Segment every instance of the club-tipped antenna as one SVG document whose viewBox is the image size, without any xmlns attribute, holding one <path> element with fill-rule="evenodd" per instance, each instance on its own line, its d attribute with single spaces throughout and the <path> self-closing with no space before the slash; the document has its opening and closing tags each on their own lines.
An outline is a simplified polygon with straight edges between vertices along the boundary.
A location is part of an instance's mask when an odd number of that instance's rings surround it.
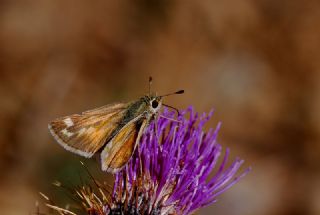
<svg viewBox="0 0 320 215">
<path fill-rule="evenodd" d="M 164 97 L 177 94 L 183 94 L 184 92 L 184 90 L 180 90 L 178 91 L 177 91 L 173 93 L 166 94 L 159 97 Z"/>
<path fill-rule="evenodd" d="M 151 88 L 152 82 L 152 78 L 153 77 L 149 76 L 149 95 L 151 95 Z"/>
</svg>

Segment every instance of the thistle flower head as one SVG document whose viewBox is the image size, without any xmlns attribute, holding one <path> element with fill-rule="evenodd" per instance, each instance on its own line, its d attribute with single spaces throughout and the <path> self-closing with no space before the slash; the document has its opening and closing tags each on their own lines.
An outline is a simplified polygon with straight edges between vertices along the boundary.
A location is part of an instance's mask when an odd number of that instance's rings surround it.
<svg viewBox="0 0 320 215">
<path fill-rule="evenodd" d="M 217 142 L 217 135 L 220 127 L 220 123 L 215 129 L 211 129 L 207 132 L 204 131 L 204 127 L 208 120 L 212 117 L 212 113 L 199 115 L 191 107 L 186 110 L 181 112 L 177 122 L 169 119 L 174 117 L 175 112 L 164 111 L 159 119 L 151 124 L 143 136 L 133 156 L 124 169 L 115 174 L 115 180 L 113 189 L 107 192 L 104 186 L 95 182 L 99 190 L 94 191 L 90 188 L 82 187 L 76 191 L 82 205 L 87 210 L 87 214 L 97 215 L 118 214 L 146 214 L 155 215 L 178 214 L 190 214 L 200 208 L 208 205 L 216 201 L 217 197 L 236 183 L 251 170 L 248 168 L 239 174 L 238 171 L 244 160 L 236 158 L 231 165 L 227 166 L 227 162 L 229 154 L 229 148 L 222 156 L 222 146 Z M 224 157 L 219 161 L 220 156 Z"/>
<path fill-rule="evenodd" d="M 212 117 L 212 112 L 208 114 L 204 114 L 200 116 L 190 107 L 178 117 L 179 122 L 173 121 L 167 118 L 174 118 L 174 112 L 170 112 L 166 109 L 163 114 L 166 118 L 160 117 L 157 122 L 151 124 L 142 139 L 134 155 L 126 167 L 121 171 L 115 175 L 115 182 L 112 197 L 112 204 L 105 206 L 105 211 L 112 214 L 119 212 L 131 214 L 189 214 L 199 208 L 215 202 L 218 196 L 233 185 L 250 170 L 248 169 L 239 175 L 236 174 L 244 161 L 237 158 L 228 168 L 226 165 L 229 153 L 229 149 L 226 150 L 221 164 L 217 165 L 220 156 L 222 152 L 222 147 L 216 141 L 220 123 L 215 130 L 211 129 L 207 132 L 204 131 L 204 125 Z"/>
</svg>

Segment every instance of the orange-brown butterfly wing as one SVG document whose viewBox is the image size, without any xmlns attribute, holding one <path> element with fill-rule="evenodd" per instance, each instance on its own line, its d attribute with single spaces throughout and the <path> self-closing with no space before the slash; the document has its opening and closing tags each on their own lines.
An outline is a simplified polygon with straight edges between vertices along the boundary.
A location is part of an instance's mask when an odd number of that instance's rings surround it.
<svg viewBox="0 0 320 215">
<path fill-rule="evenodd" d="M 101 154 L 101 160 L 102 170 L 114 173 L 120 171 L 130 159 L 148 123 L 146 119 L 141 115 L 132 120 L 119 131 L 107 144 Z"/>
<path fill-rule="evenodd" d="M 78 114 L 73 115 L 60 118 L 53 121 L 48 125 L 49 129 L 51 133 L 58 143 L 68 150 L 77 154 L 87 157 L 91 157 L 95 153 L 105 144 L 107 140 L 123 118 L 129 104 L 130 103 L 118 103 L 105 106 Z"/>
</svg>

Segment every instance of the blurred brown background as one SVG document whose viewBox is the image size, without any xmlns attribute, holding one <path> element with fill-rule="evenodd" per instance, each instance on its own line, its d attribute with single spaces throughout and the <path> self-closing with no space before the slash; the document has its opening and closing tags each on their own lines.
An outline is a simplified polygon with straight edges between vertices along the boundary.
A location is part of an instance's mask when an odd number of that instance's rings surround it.
<svg viewBox="0 0 320 215">
<path fill-rule="evenodd" d="M 35 201 L 41 200 L 37 191 L 50 192 L 51 182 L 57 179 L 66 181 L 78 178 L 79 158 L 64 150 L 54 142 L 47 129 L 47 123 L 54 118 L 82 111 L 116 101 L 128 101 L 143 95 L 147 90 L 148 75 L 154 76 L 154 89 L 161 94 L 184 88 L 187 94 L 167 98 L 167 103 L 182 109 L 192 104 L 201 112 L 216 108 L 216 113 L 211 126 L 222 120 L 223 126 L 218 140 L 225 147 L 231 147 L 232 157 L 239 156 L 246 159 L 245 165 L 251 165 L 254 169 L 246 178 L 222 196 L 216 204 L 201 210 L 199 214 L 246 215 L 320 215 L 320 147 L 319 143 L 320 135 L 320 2 L 316 0 L 246 0 L 242 1 L 234 0 L 219 1 L 213 0 L 192 1 L 172 0 L 95 1 L 1 0 L 0 5 L 0 200 L 1 215 L 29 214 L 35 210 Z"/>
</svg>

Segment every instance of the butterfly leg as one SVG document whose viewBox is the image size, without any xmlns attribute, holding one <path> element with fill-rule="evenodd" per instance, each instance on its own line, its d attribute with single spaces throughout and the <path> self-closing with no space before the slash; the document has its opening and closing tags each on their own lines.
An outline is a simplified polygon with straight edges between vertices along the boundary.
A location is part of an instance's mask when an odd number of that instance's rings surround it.
<svg viewBox="0 0 320 215">
<path fill-rule="evenodd" d="M 138 150 L 137 148 L 139 156 L 138 155 L 139 160 L 140 172 L 141 177 L 143 174 L 143 164 L 141 163 L 143 163 L 141 158 L 141 154 L 140 145 L 138 142 Z"/>
<path fill-rule="evenodd" d="M 157 140 L 159 138 L 158 133 L 158 123 L 159 115 L 157 112 L 154 117 L 154 121 L 155 125 L 154 130 L 155 128 L 155 133 Z"/>
<path fill-rule="evenodd" d="M 171 118 L 165 117 L 167 116 L 160 115 L 160 117 L 167 119 L 174 122 L 181 123 L 181 121 Z"/>
</svg>

